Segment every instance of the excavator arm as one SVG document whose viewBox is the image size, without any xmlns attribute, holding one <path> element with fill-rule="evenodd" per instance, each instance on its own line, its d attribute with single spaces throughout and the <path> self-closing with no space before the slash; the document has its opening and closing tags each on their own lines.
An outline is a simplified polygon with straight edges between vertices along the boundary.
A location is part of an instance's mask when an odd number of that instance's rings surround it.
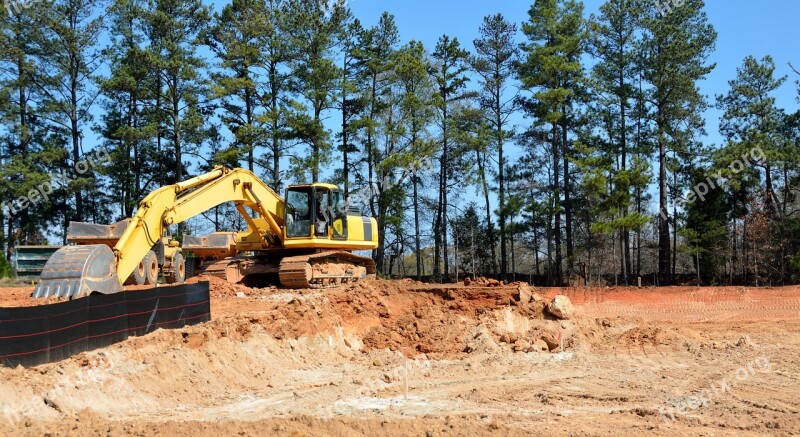
<svg viewBox="0 0 800 437">
<path fill-rule="evenodd" d="M 114 254 L 117 260 L 117 274 L 121 281 L 128 277 L 151 248 L 162 236 L 167 226 L 178 224 L 224 203 L 234 202 L 247 221 L 251 232 L 255 231 L 261 234 L 265 249 L 275 242 L 283 241 L 284 200 L 250 171 L 242 169 L 234 169 L 218 168 L 208 173 L 174 185 L 161 188 L 153 192 L 144 199 L 132 221 L 114 248 Z M 259 227 L 241 206 L 246 206 L 257 212 L 268 223 L 269 229 Z"/>
<path fill-rule="evenodd" d="M 96 291 L 111 293 L 121 291 L 124 282 L 154 245 L 159 242 L 168 226 L 178 224 L 224 203 L 233 202 L 248 224 L 250 233 L 259 233 L 264 248 L 281 245 L 284 239 L 283 225 L 285 204 L 282 198 L 249 170 L 218 167 L 210 172 L 182 182 L 155 190 L 141 201 L 136 214 L 112 250 L 107 245 L 66 246 L 55 253 L 47 263 L 33 297 L 62 296 L 81 297 Z M 254 220 L 245 210 L 245 205 L 261 216 Z"/>
</svg>

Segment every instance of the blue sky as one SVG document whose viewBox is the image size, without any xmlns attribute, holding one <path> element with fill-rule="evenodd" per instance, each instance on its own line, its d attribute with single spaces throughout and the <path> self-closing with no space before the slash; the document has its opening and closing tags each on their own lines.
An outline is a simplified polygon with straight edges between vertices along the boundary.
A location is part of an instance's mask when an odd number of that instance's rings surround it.
<svg viewBox="0 0 800 437">
<path fill-rule="evenodd" d="M 717 47 L 710 60 L 718 65 L 700 86 L 712 104 L 715 95 L 726 93 L 729 80 L 735 78 L 737 68 L 748 54 L 760 58 L 769 54 L 775 59 L 778 75 L 789 75 L 789 79 L 776 95 L 778 106 L 793 112 L 800 108 L 796 100 L 795 76 L 788 67 L 789 61 L 800 69 L 800 25 L 796 22 L 800 16 L 800 0 L 775 0 L 758 2 L 751 0 L 706 0 L 706 11 L 710 22 L 718 33 Z M 510 21 L 520 23 L 525 20 L 533 0 L 387 0 L 383 1 L 367 0 L 350 0 L 349 6 L 366 27 L 374 25 L 384 10 L 394 14 L 403 42 L 413 39 L 421 40 L 429 50 L 433 48 L 439 36 L 446 34 L 458 38 L 467 49 L 472 49 L 472 42 L 478 35 L 478 29 L 484 16 L 500 12 Z M 719 111 L 711 108 L 706 115 L 708 135 L 705 142 L 719 145 L 722 141 L 718 132 Z M 585 15 L 597 12 L 603 0 L 586 0 L 585 5 Z"/>
</svg>

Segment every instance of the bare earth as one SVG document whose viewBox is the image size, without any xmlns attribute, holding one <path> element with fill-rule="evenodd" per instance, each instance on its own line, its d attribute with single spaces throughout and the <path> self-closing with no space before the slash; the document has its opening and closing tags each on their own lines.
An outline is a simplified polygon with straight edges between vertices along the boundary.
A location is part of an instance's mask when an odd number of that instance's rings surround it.
<svg viewBox="0 0 800 437">
<path fill-rule="evenodd" d="M 0 368 L 0 435 L 187 435 L 194 436 L 251 435 L 583 435 L 654 434 L 731 435 L 800 435 L 800 287 L 766 288 L 556 289 L 535 289 L 545 300 L 521 301 L 518 284 L 501 287 L 424 285 L 409 281 L 369 281 L 335 291 L 253 289 L 212 281 L 212 322 L 175 331 L 162 330 L 61 362 L 30 369 Z M 545 313 L 544 306 L 557 293 L 568 295 L 578 311 L 571 321 L 557 321 Z M 0 288 L 0 306 L 32 305 L 31 288 Z"/>
</svg>

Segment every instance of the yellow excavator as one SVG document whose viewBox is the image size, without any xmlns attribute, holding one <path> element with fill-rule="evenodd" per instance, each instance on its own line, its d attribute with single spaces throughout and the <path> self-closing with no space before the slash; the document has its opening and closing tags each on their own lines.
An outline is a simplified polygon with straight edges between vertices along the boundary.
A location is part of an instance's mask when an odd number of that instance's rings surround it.
<svg viewBox="0 0 800 437">
<path fill-rule="evenodd" d="M 210 172 L 176 184 L 156 189 L 141 201 L 134 217 L 112 225 L 70 223 L 67 240 L 77 244 L 62 247 L 47 260 L 33 297 L 63 297 L 78 298 L 94 293 L 109 294 L 122 291 L 124 283 L 155 284 L 162 274 L 167 283 L 180 283 L 193 274 L 214 275 L 235 283 L 259 276 L 275 276 L 282 286 L 289 288 L 331 288 L 376 275 L 375 264 L 371 258 L 355 255 L 353 251 L 378 248 L 377 221 L 347 208 L 343 192 L 334 185 L 326 184 L 294 185 L 287 187 L 285 200 L 249 170 L 218 167 Z M 185 236 L 182 245 L 165 234 L 169 226 L 178 224 L 227 202 L 232 202 L 249 227 L 244 232 L 218 232 L 203 237 Z"/>
</svg>

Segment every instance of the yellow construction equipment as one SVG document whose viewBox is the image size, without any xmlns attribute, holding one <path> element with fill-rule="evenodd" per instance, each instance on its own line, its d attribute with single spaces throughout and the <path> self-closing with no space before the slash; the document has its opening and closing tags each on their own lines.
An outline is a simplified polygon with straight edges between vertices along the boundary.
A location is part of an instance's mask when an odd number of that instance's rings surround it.
<svg viewBox="0 0 800 437">
<path fill-rule="evenodd" d="M 95 293 L 109 294 L 123 291 L 123 283 L 156 284 L 160 272 L 168 283 L 182 283 L 188 275 L 200 273 L 218 276 L 233 282 L 242 282 L 251 277 L 275 276 L 283 286 L 291 288 L 329 288 L 375 275 L 375 265 L 371 258 L 355 255 L 352 251 L 378 248 L 377 221 L 373 218 L 363 217 L 348 210 L 342 191 L 330 184 L 289 185 L 284 199 L 248 170 L 217 167 L 213 171 L 174 185 L 158 188 L 142 200 L 134 217 L 109 226 L 71 222 L 68 234 L 69 241 L 77 244 L 61 248 L 47 261 L 33 297 L 58 296 L 76 298 Z M 221 232 L 202 237 L 185 236 L 182 246 L 165 234 L 169 226 L 178 224 L 226 202 L 233 203 L 248 225 L 244 232 Z"/>
</svg>

